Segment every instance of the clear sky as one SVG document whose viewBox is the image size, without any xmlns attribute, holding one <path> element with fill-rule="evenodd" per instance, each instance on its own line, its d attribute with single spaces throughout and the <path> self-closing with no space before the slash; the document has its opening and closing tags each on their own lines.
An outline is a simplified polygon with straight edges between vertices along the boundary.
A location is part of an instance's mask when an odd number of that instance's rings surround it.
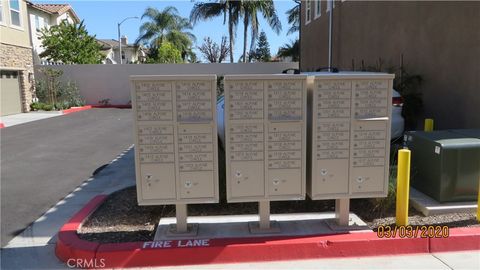
<svg viewBox="0 0 480 270">
<path fill-rule="evenodd" d="M 176 1 L 136 1 L 108 0 L 98 1 L 84 0 L 64 1 L 60 0 L 40 1 L 38 0 L 33 3 L 69 3 L 74 9 L 77 14 L 84 22 L 89 33 L 100 39 L 117 39 L 117 23 L 121 22 L 125 17 L 136 16 L 141 17 L 144 11 L 148 7 L 154 7 L 161 10 L 167 6 L 173 6 L 177 8 L 181 16 L 188 17 L 195 2 L 190 0 Z M 266 32 L 270 44 L 271 54 L 275 55 L 280 46 L 293 40 L 297 37 L 297 33 L 287 36 L 286 33 L 289 27 L 285 12 L 296 4 L 291 0 L 282 0 L 280 1 L 275 1 L 276 10 L 282 24 L 282 32 L 278 35 L 270 29 L 266 21 L 261 18 L 260 23 L 260 28 Z M 222 35 L 228 36 L 227 26 L 223 24 L 223 16 L 207 21 L 200 21 L 194 26 L 193 33 L 197 37 L 196 46 L 200 46 L 204 38 L 208 36 L 218 43 L 220 42 Z M 143 21 L 139 19 L 132 19 L 124 22 L 121 26 L 121 34 L 127 36 L 129 43 L 133 43 L 139 34 L 139 28 Z M 236 40 L 234 51 L 234 58 L 236 62 L 242 53 L 243 45 L 243 25 L 238 25 Z M 197 50 L 197 57 L 201 57 Z"/>
</svg>

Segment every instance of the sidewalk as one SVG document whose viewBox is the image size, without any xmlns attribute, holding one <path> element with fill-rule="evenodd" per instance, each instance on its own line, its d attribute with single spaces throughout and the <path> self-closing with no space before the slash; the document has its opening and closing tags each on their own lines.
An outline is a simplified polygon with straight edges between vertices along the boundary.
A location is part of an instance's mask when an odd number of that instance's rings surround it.
<svg viewBox="0 0 480 270">
<path fill-rule="evenodd" d="M 104 169 L 95 176 L 86 181 L 65 198 L 59 202 L 18 236 L 8 243 L 6 247 L 1 250 L 1 269 L 69 269 L 69 267 L 58 260 L 55 255 L 56 233 L 64 223 L 94 197 L 101 194 L 108 194 L 115 191 L 135 184 L 133 149 L 130 147 L 116 158 Z M 213 265 L 194 265 L 175 267 L 168 267 L 144 268 L 148 269 L 272 269 L 480 269 L 480 251 L 469 251 L 467 252 L 458 252 L 371 257 L 324 259 L 289 261 L 280 261 L 255 263 L 221 264 Z"/>
<path fill-rule="evenodd" d="M 31 111 L 33 112 L 15 114 L 11 115 L 3 116 L 0 119 L 0 123 L 3 123 L 5 127 L 8 127 L 26 123 L 43 119 L 59 116 L 63 115 L 61 111 L 52 111 L 48 112 L 44 111 Z"/>
</svg>

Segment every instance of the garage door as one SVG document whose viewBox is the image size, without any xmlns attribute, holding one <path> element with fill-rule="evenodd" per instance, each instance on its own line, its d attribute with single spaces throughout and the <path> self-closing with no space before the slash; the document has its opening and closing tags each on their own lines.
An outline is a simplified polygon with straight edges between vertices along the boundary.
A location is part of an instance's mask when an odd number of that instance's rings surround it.
<svg viewBox="0 0 480 270">
<path fill-rule="evenodd" d="M 1 102 L 0 107 L 0 116 L 12 114 L 21 113 L 21 100 L 19 82 L 19 71 L 10 71 L 2 70 L 0 73 L 0 98 Z"/>
</svg>

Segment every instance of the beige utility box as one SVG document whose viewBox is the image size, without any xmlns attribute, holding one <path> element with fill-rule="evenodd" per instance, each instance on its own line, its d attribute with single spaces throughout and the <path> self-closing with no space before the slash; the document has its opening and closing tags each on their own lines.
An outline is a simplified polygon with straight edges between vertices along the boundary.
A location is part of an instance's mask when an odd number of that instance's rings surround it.
<svg viewBox="0 0 480 270">
<path fill-rule="evenodd" d="M 388 191 L 390 138 L 392 93 L 394 74 L 351 72 L 349 73 L 317 73 L 309 78 L 309 110 L 308 151 L 309 167 L 307 175 L 307 192 L 312 199 L 326 199 L 376 197 L 385 197 Z"/>
<path fill-rule="evenodd" d="M 135 158 L 138 201 L 140 205 L 191 203 L 211 203 L 218 202 L 219 195 L 218 186 L 218 166 L 216 112 L 216 75 L 192 75 L 190 76 L 130 76 L 132 103 L 135 119 Z"/>
<path fill-rule="evenodd" d="M 306 174 L 306 75 L 227 75 L 224 80 L 225 98 L 225 133 L 227 196 L 228 202 L 288 200 L 297 200 L 304 199 L 306 186 L 305 178 Z"/>
</svg>

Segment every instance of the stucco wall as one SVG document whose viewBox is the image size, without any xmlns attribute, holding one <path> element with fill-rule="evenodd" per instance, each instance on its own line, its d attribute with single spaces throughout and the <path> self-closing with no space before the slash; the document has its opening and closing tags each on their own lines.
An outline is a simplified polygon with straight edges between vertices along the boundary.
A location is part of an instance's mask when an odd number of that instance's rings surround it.
<svg viewBox="0 0 480 270">
<path fill-rule="evenodd" d="M 421 75 L 424 80 L 422 88 L 425 116 L 435 118 L 436 128 L 440 129 L 453 128 L 480 128 L 480 2 L 368 2 L 346 1 L 337 3 L 334 12 L 333 65 L 345 70 L 352 70 L 352 59 L 358 71 L 362 60 L 368 65 L 373 65 L 380 57 L 385 61 L 384 67 L 399 66 L 402 53 L 407 71 Z M 305 4 L 302 8 L 301 51 L 301 69 L 311 71 L 328 64 L 328 13 L 305 26 Z"/>
<path fill-rule="evenodd" d="M 192 74 L 215 74 L 219 75 L 232 74 L 271 74 L 280 73 L 284 70 L 290 68 L 298 68 L 298 63 L 237 63 L 233 64 L 225 63 L 221 64 L 149 64 L 99 65 L 85 65 L 35 66 L 35 76 L 36 80 L 40 80 L 43 76 L 39 71 L 40 68 L 54 68 L 64 71 L 62 79 L 75 81 L 80 91 L 81 96 L 85 99 L 87 104 L 96 105 L 103 99 L 109 99 L 110 104 L 119 105 L 129 104 L 130 100 L 130 88 L 129 75 L 161 75 Z"/>
<path fill-rule="evenodd" d="M 2 4 L 1 8 L 2 8 L 3 19 L 0 23 L 0 41 L 1 43 L 30 48 L 29 23 L 26 2 L 22 0 L 19 1 L 20 7 L 20 20 L 21 26 L 19 27 L 11 24 L 10 13 L 8 1 L 1 0 Z"/>
</svg>

